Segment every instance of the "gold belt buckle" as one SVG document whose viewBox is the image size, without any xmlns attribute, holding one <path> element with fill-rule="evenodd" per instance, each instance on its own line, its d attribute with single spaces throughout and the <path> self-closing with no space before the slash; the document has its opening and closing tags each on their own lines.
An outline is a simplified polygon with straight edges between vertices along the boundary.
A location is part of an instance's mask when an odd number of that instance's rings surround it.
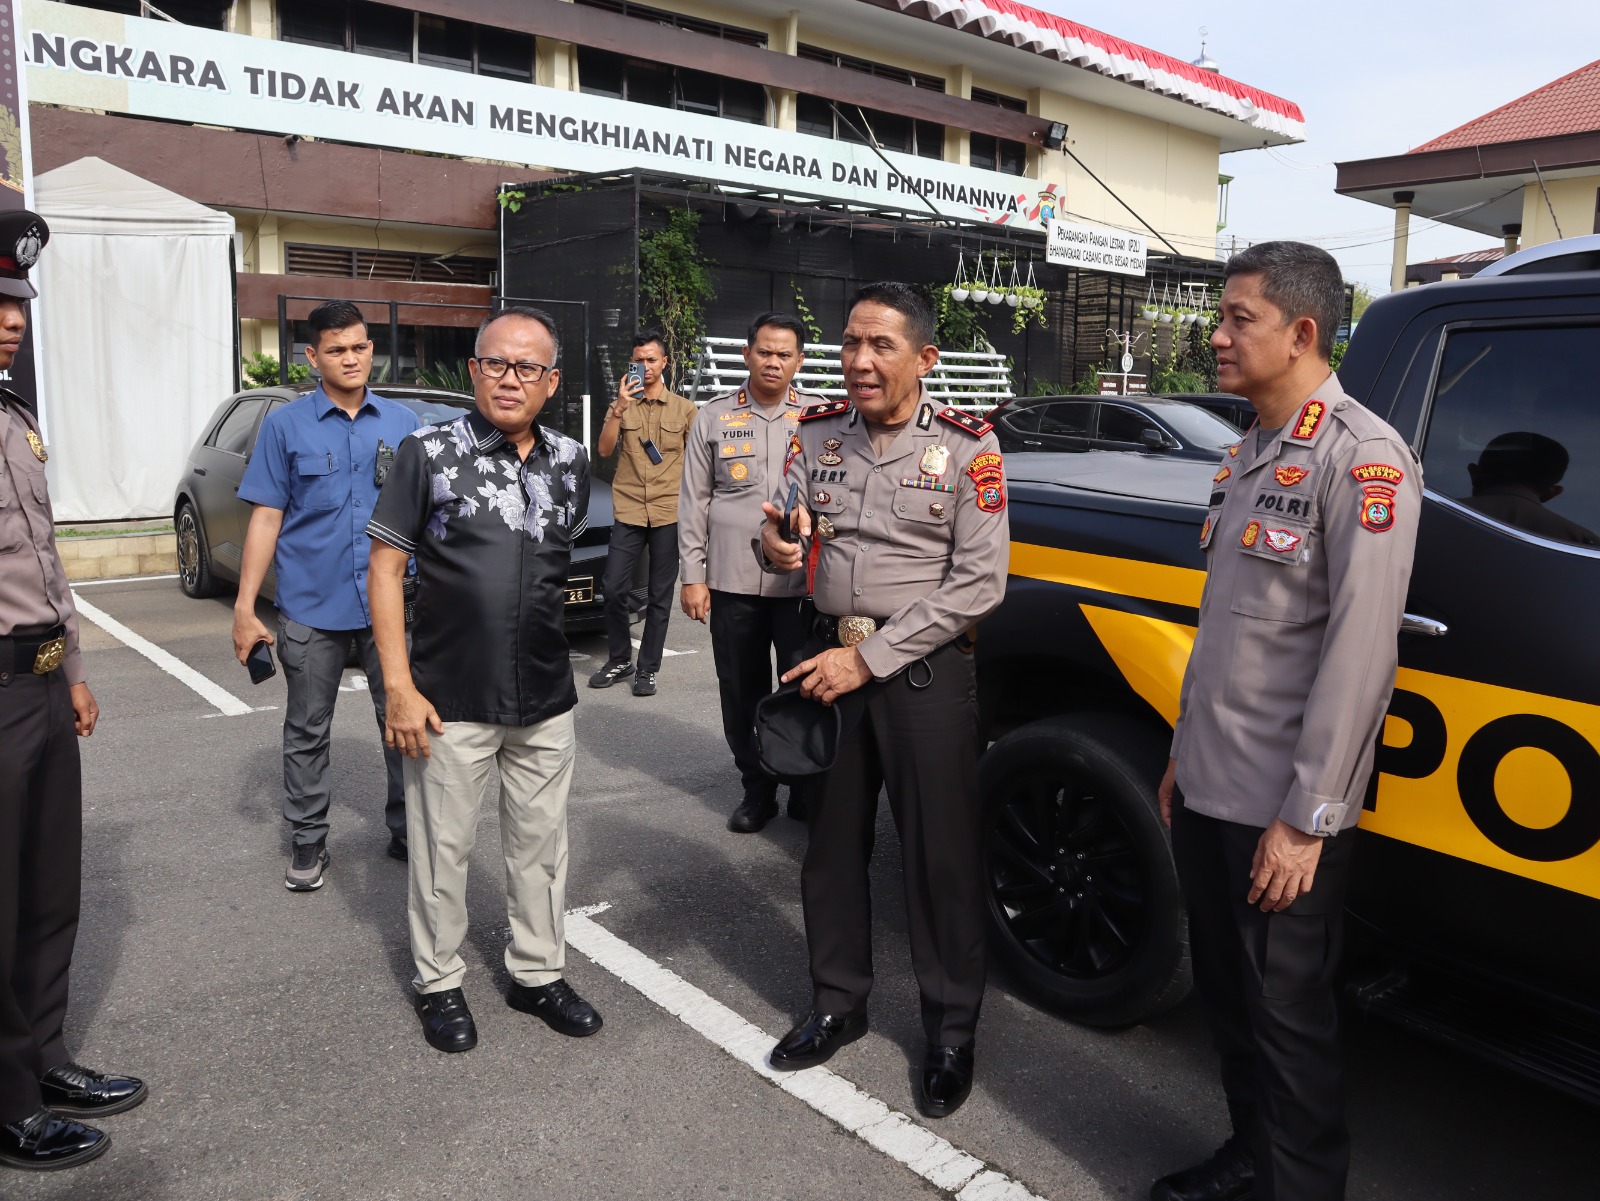
<svg viewBox="0 0 1600 1201">
<path fill-rule="evenodd" d="M 32 670 L 34 674 L 45 675 L 59 667 L 64 659 L 66 644 L 66 637 L 57 637 L 39 646 Z"/>
<path fill-rule="evenodd" d="M 877 631 L 877 625 L 873 618 L 851 615 L 838 618 L 838 636 L 841 646 L 847 648 L 853 647 L 863 642 Z"/>
</svg>

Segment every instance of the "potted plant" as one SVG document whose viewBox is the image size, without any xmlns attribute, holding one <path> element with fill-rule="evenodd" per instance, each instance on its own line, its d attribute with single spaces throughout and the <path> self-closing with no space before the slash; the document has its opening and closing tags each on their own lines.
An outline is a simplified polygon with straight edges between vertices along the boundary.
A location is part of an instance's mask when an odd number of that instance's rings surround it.
<svg viewBox="0 0 1600 1201">
<path fill-rule="evenodd" d="M 970 295 L 970 300 L 975 304 L 981 304 L 987 301 L 990 293 L 990 286 L 983 259 L 980 252 L 977 266 L 974 271 Z"/>
<path fill-rule="evenodd" d="M 958 257 L 958 266 L 955 278 L 950 290 L 950 298 L 957 302 L 965 301 L 970 294 L 964 262 L 964 252 L 959 252 Z"/>
<path fill-rule="evenodd" d="M 1171 325 L 1176 317 L 1176 310 L 1170 307 L 1162 307 L 1157 318 L 1160 324 L 1167 325 Z"/>
</svg>

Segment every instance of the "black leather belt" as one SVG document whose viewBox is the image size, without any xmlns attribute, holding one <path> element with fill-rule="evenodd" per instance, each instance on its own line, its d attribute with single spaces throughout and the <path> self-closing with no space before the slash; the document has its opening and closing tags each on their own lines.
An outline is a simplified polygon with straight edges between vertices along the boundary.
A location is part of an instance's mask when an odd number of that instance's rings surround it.
<svg viewBox="0 0 1600 1201">
<path fill-rule="evenodd" d="M 817 637 L 831 647 L 851 647 L 857 645 L 883 626 L 887 619 L 851 615 L 840 617 L 817 613 L 814 624 L 814 630 Z"/>
<path fill-rule="evenodd" d="M 58 625 L 43 632 L 0 637 L 0 650 L 11 663 L 13 672 L 19 668 L 30 668 L 34 674 L 45 675 L 59 667 L 65 656 L 65 628 Z"/>
</svg>

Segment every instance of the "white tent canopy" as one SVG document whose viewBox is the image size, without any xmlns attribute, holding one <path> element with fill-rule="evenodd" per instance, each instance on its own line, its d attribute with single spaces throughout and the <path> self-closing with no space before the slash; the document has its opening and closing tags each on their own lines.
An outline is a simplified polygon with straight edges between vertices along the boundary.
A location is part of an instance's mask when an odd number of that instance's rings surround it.
<svg viewBox="0 0 1600 1201">
<path fill-rule="evenodd" d="M 92 156 L 35 177 L 35 205 L 50 226 L 51 238 L 35 269 L 40 408 L 50 450 L 51 491 L 57 521 L 99 521 L 170 515 L 173 492 L 192 444 L 216 406 L 233 390 L 235 341 L 230 251 L 234 219 Z"/>
</svg>

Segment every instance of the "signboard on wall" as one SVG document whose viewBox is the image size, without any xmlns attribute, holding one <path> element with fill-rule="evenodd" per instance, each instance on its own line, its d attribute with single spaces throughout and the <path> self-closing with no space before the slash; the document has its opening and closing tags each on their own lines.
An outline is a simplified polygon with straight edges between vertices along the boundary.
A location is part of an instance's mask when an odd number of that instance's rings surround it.
<svg viewBox="0 0 1600 1201">
<path fill-rule="evenodd" d="M 1142 277 L 1146 275 L 1147 241 L 1144 235 L 1114 228 L 1068 222 L 1057 219 L 1049 222 L 1047 230 L 1047 261 L 1081 269 Z"/>
<path fill-rule="evenodd" d="M 10 212 L 31 207 L 32 189 L 26 83 L 16 58 L 9 50 L 17 41 L 15 34 L 19 26 L 15 0 L 0 0 L 0 38 L 7 51 L 0 58 L 0 211 Z M 35 333 L 32 327 L 37 310 L 30 306 L 28 330 L 10 368 L 0 372 L 0 384 L 21 396 L 35 411 L 39 410 L 36 370 Z"/>
<path fill-rule="evenodd" d="M 868 147 L 681 111 L 505 80 L 38 0 L 23 0 L 24 48 L 32 100 L 126 114 L 511 162 L 575 173 L 646 170 L 819 196 L 895 210 L 1039 229 L 1055 200 L 1053 184 L 1041 195 L 1035 180 Z"/>
</svg>

